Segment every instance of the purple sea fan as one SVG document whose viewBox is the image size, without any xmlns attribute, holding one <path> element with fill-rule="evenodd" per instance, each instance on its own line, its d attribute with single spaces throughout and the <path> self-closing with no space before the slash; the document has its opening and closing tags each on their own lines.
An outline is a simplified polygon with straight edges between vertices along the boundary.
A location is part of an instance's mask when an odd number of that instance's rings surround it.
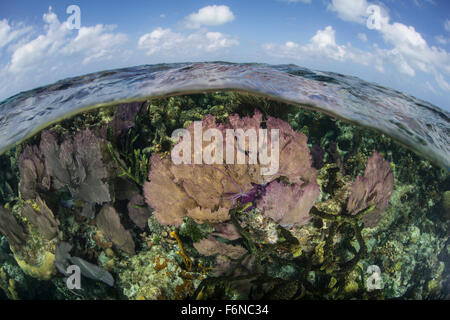
<svg viewBox="0 0 450 320">
<path fill-rule="evenodd" d="M 392 195 L 393 189 L 394 177 L 390 167 L 390 163 L 384 159 L 379 153 L 375 152 L 368 160 L 363 177 L 358 176 L 351 186 L 351 193 L 347 205 L 347 212 L 353 215 L 370 206 L 375 206 L 374 210 L 366 214 L 361 218 L 366 227 L 375 227 L 381 219 L 388 205 L 388 201 Z"/>
<path fill-rule="evenodd" d="M 114 207 L 108 205 L 104 205 L 100 211 L 96 218 L 96 223 L 98 228 L 105 234 L 107 238 L 111 240 L 116 247 L 130 255 L 135 255 L 135 244 L 129 231 L 124 228 L 120 222 L 120 218 Z"/>
<path fill-rule="evenodd" d="M 304 187 L 298 184 L 288 185 L 281 182 L 274 181 L 269 184 L 264 195 L 258 203 L 258 208 L 264 211 L 264 215 L 265 215 L 271 218 L 282 226 L 285 227 L 301 226 L 307 224 L 311 218 L 309 212 L 317 199 L 320 192 L 318 185 L 314 183 L 310 183 Z"/>
<path fill-rule="evenodd" d="M 153 154 L 151 158 L 151 169 L 148 177 L 150 181 L 145 181 L 143 189 L 146 203 L 154 209 L 154 214 L 159 223 L 166 225 L 174 225 L 179 226 L 183 223 L 183 218 L 186 214 L 187 210 L 196 207 L 195 201 L 189 197 L 183 189 L 174 182 L 174 177 L 170 170 L 171 163 L 169 159 L 163 159 L 157 154 Z"/>
<path fill-rule="evenodd" d="M 55 136 L 50 131 L 44 131 L 41 136 L 40 150 L 44 156 L 46 172 L 52 178 L 52 187 L 58 190 L 67 187 L 74 198 L 85 202 L 83 209 L 82 215 L 90 218 L 94 217 L 95 213 L 92 209 L 95 203 L 99 204 L 110 201 L 110 197 L 108 185 L 104 182 L 108 174 L 105 166 L 102 160 L 101 145 L 102 140 L 98 138 L 88 129 L 77 133 L 73 139 L 68 138 L 59 145 Z"/>
<path fill-rule="evenodd" d="M 34 199 L 38 192 L 47 192 L 50 188 L 50 178 L 45 169 L 44 158 L 38 146 L 33 146 L 27 145 L 20 155 L 19 158 L 19 170 L 21 178 L 20 183 L 20 189 L 21 195 L 24 200 Z"/>
<path fill-rule="evenodd" d="M 109 124 L 112 131 L 112 135 L 116 137 L 127 131 L 129 129 L 135 126 L 135 122 L 136 116 L 140 109 L 143 102 L 135 102 L 133 103 L 122 104 L 118 106 L 113 119 Z"/>
<path fill-rule="evenodd" d="M 268 117 L 266 124 L 268 130 L 278 129 L 280 134 L 279 143 L 279 165 L 278 176 L 284 176 L 288 178 L 291 183 L 308 182 L 315 182 L 317 178 L 317 170 L 312 165 L 312 160 L 307 143 L 307 136 L 300 132 L 295 131 L 288 123 L 278 118 Z"/>
<path fill-rule="evenodd" d="M 147 222 L 151 215 L 151 210 L 146 206 L 145 200 L 143 196 L 138 194 L 131 198 L 129 202 L 127 207 L 129 216 L 134 223 L 141 229 L 145 229 Z"/>
</svg>

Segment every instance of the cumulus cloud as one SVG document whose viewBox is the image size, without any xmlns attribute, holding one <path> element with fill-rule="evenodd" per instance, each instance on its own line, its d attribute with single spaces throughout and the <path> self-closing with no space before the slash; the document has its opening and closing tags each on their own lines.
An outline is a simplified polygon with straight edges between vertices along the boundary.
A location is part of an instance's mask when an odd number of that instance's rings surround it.
<svg viewBox="0 0 450 320">
<path fill-rule="evenodd" d="M 61 22 L 51 8 L 43 14 L 44 30 L 39 33 L 31 28 L 18 25 L 11 25 L 3 19 L 0 23 L 0 42 L 3 46 L 7 45 L 9 56 L 4 59 L 4 63 L 0 68 L 0 100 L 20 91 L 30 89 L 46 83 L 52 82 L 66 76 L 70 76 L 88 69 L 94 61 L 101 63 L 106 60 L 121 57 L 125 57 L 131 52 L 126 50 L 123 45 L 127 40 L 127 36 L 123 34 L 114 32 L 114 26 L 108 26 L 100 24 L 93 26 L 83 26 L 78 30 L 72 30 L 66 21 Z"/>
<path fill-rule="evenodd" d="M 10 25 L 7 19 L 4 19 L 0 20 L 0 49 L 11 43 L 23 35 L 31 31 L 33 29 L 30 27 L 24 27 L 20 26 L 18 27 L 14 27 Z"/>
<path fill-rule="evenodd" d="M 161 54 L 162 53 L 166 56 L 174 56 L 179 54 L 180 50 L 183 50 L 187 55 L 194 56 L 204 52 L 210 53 L 218 50 L 235 46 L 239 44 L 238 40 L 230 38 L 229 36 L 218 32 L 211 32 L 204 30 L 199 31 L 186 35 L 172 31 L 170 28 L 165 29 L 161 28 L 156 28 L 150 33 L 145 34 L 140 37 L 138 41 L 138 49 L 146 50 L 147 55 Z"/>
<path fill-rule="evenodd" d="M 325 29 L 317 31 L 307 44 L 302 45 L 291 41 L 289 41 L 282 45 L 271 43 L 263 45 L 263 49 L 269 54 L 273 56 L 286 58 L 286 57 L 299 60 L 309 59 L 316 60 L 320 58 L 335 60 L 340 62 L 351 61 L 358 64 L 367 65 L 373 58 L 371 53 L 362 51 L 352 47 L 349 45 L 341 45 L 336 43 L 335 35 L 335 31 L 331 26 L 327 26 Z"/>
<path fill-rule="evenodd" d="M 216 26 L 224 24 L 232 21 L 236 18 L 233 13 L 228 6 L 222 5 L 213 5 L 211 6 L 207 6 L 200 9 L 195 13 L 193 13 L 186 17 L 184 23 L 185 27 L 194 29 L 203 26 Z"/>
<path fill-rule="evenodd" d="M 54 61 L 57 57 L 78 55 L 83 58 L 82 63 L 86 64 L 94 60 L 108 57 L 115 49 L 126 41 L 127 37 L 123 34 L 115 34 L 110 32 L 115 28 L 112 26 L 105 26 L 100 24 L 90 27 L 81 27 L 76 33 L 76 30 L 71 30 L 67 22 L 60 22 L 56 14 L 49 7 L 49 12 L 45 13 L 43 17 L 46 33 L 42 34 L 31 40 L 22 44 L 15 49 L 12 55 L 8 70 L 13 73 L 24 72 L 37 67 L 40 63 Z"/>
<path fill-rule="evenodd" d="M 355 22 L 362 23 L 366 20 L 368 4 L 366 0 L 332 0 L 328 6 L 328 10 L 335 11 L 342 20 Z"/>
<path fill-rule="evenodd" d="M 374 11 L 369 9 L 374 7 L 379 13 L 378 19 L 379 23 L 378 28 L 373 30 L 380 32 L 384 40 L 388 45 L 392 46 L 391 49 L 376 49 L 377 70 L 384 70 L 383 64 L 393 64 L 398 71 L 409 76 L 415 76 L 417 70 L 433 75 L 436 81 L 442 89 L 449 90 L 443 74 L 450 75 L 450 54 L 443 49 L 428 45 L 420 33 L 412 26 L 408 26 L 398 22 L 390 23 L 388 14 L 385 9 L 366 0 L 332 0 L 327 9 L 335 12 L 342 20 L 356 22 L 362 24 L 367 24 L 367 20 Z M 439 37 L 435 39 L 442 44 L 446 43 L 446 38 Z M 447 20 L 444 26 L 446 30 L 450 31 L 450 20 Z"/>
<path fill-rule="evenodd" d="M 84 55 L 83 64 L 87 64 L 94 60 L 109 58 L 111 58 L 113 53 L 113 49 L 118 47 L 127 41 L 127 36 L 120 33 L 115 34 L 110 32 L 116 27 L 112 26 L 104 26 L 100 24 L 90 27 L 81 27 L 78 32 L 77 36 L 68 43 L 61 51 L 61 53 L 71 55 L 76 54 L 80 54 Z"/>
</svg>

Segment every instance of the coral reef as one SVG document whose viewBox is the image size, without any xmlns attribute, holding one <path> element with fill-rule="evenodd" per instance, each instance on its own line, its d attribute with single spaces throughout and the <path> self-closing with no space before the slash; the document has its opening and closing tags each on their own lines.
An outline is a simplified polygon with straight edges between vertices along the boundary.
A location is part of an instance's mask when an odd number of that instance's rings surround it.
<svg viewBox="0 0 450 320">
<path fill-rule="evenodd" d="M 11 299 L 372 299 L 448 299 L 450 284 L 449 202 L 450 175 L 398 145 L 391 138 L 313 111 L 246 94 L 227 92 L 217 92 L 155 99 L 93 110 L 72 117 L 50 127 L 0 157 L 3 169 L 0 179 L 0 297 Z M 222 164 L 172 163 L 170 154 L 182 150 L 186 139 L 173 139 L 171 135 L 175 129 L 185 128 L 193 138 L 199 120 L 203 130 L 216 129 L 226 137 L 226 129 L 279 129 L 279 168 L 275 174 L 263 175 L 266 164 L 253 157 L 250 141 L 234 136 L 234 148 L 220 154 L 213 151 L 211 141 L 203 141 L 202 149 L 223 160 Z M 70 264 L 79 266 L 82 277 L 82 289 L 69 290 L 65 282 Z M 243 163 L 227 164 L 227 155 L 237 162 L 239 155 Z M 271 147 L 274 137 L 268 134 L 264 144 Z M 374 271 L 379 270 L 379 279 L 372 283 Z"/>
</svg>

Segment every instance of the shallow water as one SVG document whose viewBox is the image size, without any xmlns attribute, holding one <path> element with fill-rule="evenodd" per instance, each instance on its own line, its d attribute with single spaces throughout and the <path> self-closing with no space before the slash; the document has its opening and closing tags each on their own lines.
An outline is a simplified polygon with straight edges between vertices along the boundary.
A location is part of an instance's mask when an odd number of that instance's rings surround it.
<svg viewBox="0 0 450 320">
<path fill-rule="evenodd" d="M 7 99 L 0 103 L 0 149 L 2 153 L 51 124 L 87 109 L 130 101 L 146 100 L 150 97 L 218 90 L 237 90 L 271 97 L 285 102 L 299 104 L 360 125 L 375 129 L 392 137 L 428 159 L 445 168 L 450 169 L 450 114 L 434 105 L 403 93 L 355 78 L 334 73 L 313 71 L 293 65 L 281 65 L 277 66 L 248 64 L 231 64 L 222 63 L 172 64 L 146 65 L 94 73 L 78 77 L 66 79 L 50 85 L 21 93 Z"/>
</svg>

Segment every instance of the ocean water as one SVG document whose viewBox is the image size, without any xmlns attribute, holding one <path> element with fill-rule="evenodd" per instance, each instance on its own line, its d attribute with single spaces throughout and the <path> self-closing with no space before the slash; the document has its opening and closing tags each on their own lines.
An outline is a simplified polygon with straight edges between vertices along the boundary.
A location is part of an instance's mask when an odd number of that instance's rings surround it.
<svg viewBox="0 0 450 320">
<path fill-rule="evenodd" d="M 151 97 L 219 90 L 237 90 L 266 96 L 286 102 L 299 104 L 360 125 L 375 129 L 392 137 L 427 158 L 446 168 L 450 168 L 450 114 L 446 111 L 412 96 L 353 77 L 332 73 L 313 71 L 293 65 L 274 66 L 254 64 L 205 63 L 193 64 L 170 64 L 148 65 L 100 72 L 62 80 L 56 83 L 13 96 L 0 103 L 0 151 L 4 151 L 52 123 L 87 109 L 130 101 L 141 101 Z"/>
</svg>

